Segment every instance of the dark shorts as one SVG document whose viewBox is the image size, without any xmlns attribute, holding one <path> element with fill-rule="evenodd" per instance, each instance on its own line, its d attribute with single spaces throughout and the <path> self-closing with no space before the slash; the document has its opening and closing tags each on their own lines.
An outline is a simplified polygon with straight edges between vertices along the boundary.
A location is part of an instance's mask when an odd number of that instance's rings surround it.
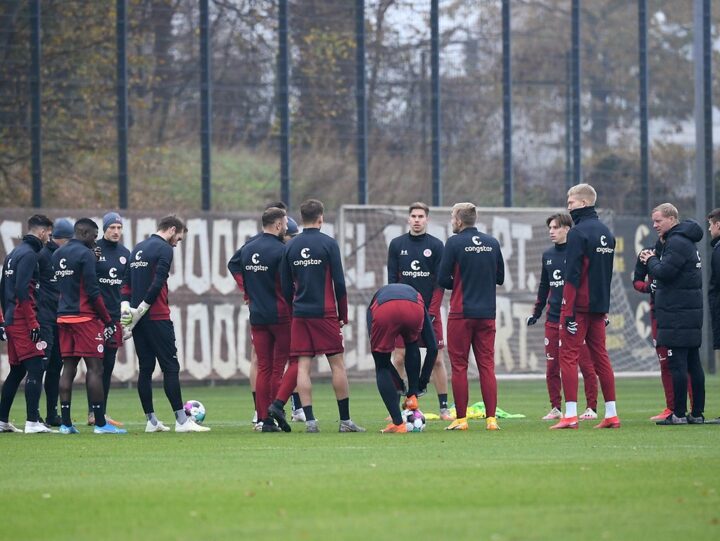
<svg viewBox="0 0 720 541">
<path fill-rule="evenodd" d="M 10 365 L 19 365 L 26 360 L 35 357 L 43 357 L 44 353 L 45 343 L 42 339 L 36 343 L 32 342 L 30 335 L 30 328 L 24 323 L 15 323 L 5 327 L 8 340 L 8 355 Z"/>
<path fill-rule="evenodd" d="M 444 335 L 442 319 L 440 313 L 436 314 L 429 313 L 432 320 L 432 324 L 436 339 L 437 342 L 438 350 L 444 349 Z M 395 341 L 395 348 L 404 348 L 405 344 L 401 336 L 398 336 Z M 419 347 L 426 347 L 421 337 L 419 337 Z"/>
<path fill-rule="evenodd" d="M 424 322 L 424 307 L 416 302 L 407 300 L 391 300 L 379 305 L 374 304 L 370 309 L 372 317 L 371 327 L 369 331 L 370 336 L 371 352 L 390 352 L 397 347 L 398 341 L 404 348 L 406 343 L 410 343 L 418 341 Z"/>
<path fill-rule="evenodd" d="M 344 352 L 342 331 L 337 318 L 307 318 L 293 317 L 291 327 L 291 347 L 290 356 L 301 356 L 310 357 L 325 354 L 334 354 Z"/>
<path fill-rule="evenodd" d="M 72 357 L 95 358 L 102 358 L 105 350 L 105 346 L 103 334 L 104 328 L 103 322 L 98 319 L 93 319 L 86 322 L 70 323 L 58 323 L 58 331 L 61 355 L 63 359 Z"/>
<path fill-rule="evenodd" d="M 172 320 L 151 320 L 146 317 L 140 320 L 133 330 L 133 338 L 140 370 L 154 371 L 156 360 L 163 372 L 179 372 L 180 368 L 177 356 L 176 340 Z"/>
</svg>

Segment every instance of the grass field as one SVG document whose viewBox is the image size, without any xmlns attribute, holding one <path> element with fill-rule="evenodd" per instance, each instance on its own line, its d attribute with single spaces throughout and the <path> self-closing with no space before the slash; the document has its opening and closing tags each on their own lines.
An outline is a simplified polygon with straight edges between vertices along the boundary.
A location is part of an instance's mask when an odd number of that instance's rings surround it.
<svg viewBox="0 0 720 541">
<path fill-rule="evenodd" d="M 499 406 L 508 411 L 527 414 L 527 419 L 501 421 L 501 432 L 486 433 L 483 421 L 473 421 L 468 432 L 444 432 L 444 422 L 431 422 L 423 434 L 380 435 L 385 413 L 374 384 L 351 384 L 353 419 L 368 428 L 368 434 L 337 434 L 337 413 L 330 386 L 316 385 L 314 406 L 323 433 L 305 434 L 301 425 L 292 434 L 254 434 L 248 421 L 252 412 L 247 386 L 187 389 L 184 397 L 202 400 L 208 409 L 209 434 L 143 434 L 144 422 L 135 390 L 112 390 L 109 413 L 127 422 L 128 436 L 97 436 L 79 422 L 80 436 L 4 434 L 0 436 L 0 501 L 2 508 L 0 539 L 206 540 L 223 539 L 342 539 L 493 540 L 701 540 L 720 539 L 720 426 L 657 427 L 646 419 L 661 408 L 660 382 L 654 379 L 618 380 L 619 411 L 624 425 L 620 430 L 593 430 L 588 422 L 578 431 L 549 431 L 547 423 L 537 420 L 546 410 L 546 393 L 542 381 L 501 381 Z M 708 417 L 720 415 L 720 379 L 708 377 Z M 165 421 L 171 421 L 161 389 L 155 389 L 156 405 Z M 19 395 L 10 417 L 22 420 L 24 401 Z M 421 398 L 421 409 L 436 411 L 435 397 Z M 75 416 L 82 420 L 82 392 L 76 389 Z M 480 399 L 476 383 L 471 389 L 471 401 Z"/>
</svg>

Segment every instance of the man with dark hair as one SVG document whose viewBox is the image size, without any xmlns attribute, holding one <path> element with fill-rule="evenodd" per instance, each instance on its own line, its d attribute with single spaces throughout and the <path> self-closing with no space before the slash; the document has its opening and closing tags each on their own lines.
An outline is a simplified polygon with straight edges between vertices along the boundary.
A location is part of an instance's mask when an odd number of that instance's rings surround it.
<svg viewBox="0 0 720 541">
<path fill-rule="evenodd" d="M 537 298 L 533 313 L 527 320 L 527 326 L 534 325 L 540 318 L 547 303 L 548 308 L 545 328 L 546 382 L 552 410 L 541 419 L 546 420 L 562 419 L 561 398 L 562 400 L 559 353 L 559 340 L 560 326 L 559 321 L 564 283 L 567 234 L 572 226 L 572 219 L 568 213 L 557 213 L 547 218 L 546 223 L 553 246 L 544 252 L 541 259 L 542 270 Z M 579 363 L 584 380 L 587 408 L 579 419 L 583 420 L 597 419 L 597 393 L 598 387 L 597 378 L 586 345 L 581 346 Z"/>
<path fill-rule="evenodd" d="M 58 332 L 63 365 L 60 383 L 60 397 L 62 424 L 59 431 L 63 434 L 76 434 L 79 430 L 72 424 L 71 410 L 72 387 L 80 360 L 84 359 L 87 371 L 86 376 L 87 393 L 96 421 L 94 434 L 123 434 L 127 432 L 105 422 L 102 380 L 103 372 L 102 358 L 106 344 L 111 345 L 116 328 L 108 312 L 99 289 L 96 272 L 96 257 L 93 251 L 98 233 L 97 223 L 88 218 L 81 218 L 74 225 L 74 238 L 53 253 L 53 265 L 60 295 L 57 314 Z"/>
<path fill-rule="evenodd" d="M 54 252 L 60 247 L 65 245 L 73 235 L 73 225 L 68 219 L 60 219 L 55 221 L 52 232 L 48 241 L 38 255 L 39 285 L 37 292 L 37 299 L 38 321 L 40 325 L 41 341 L 46 343 L 43 362 L 45 368 L 44 387 L 46 398 L 46 415 L 45 422 L 46 426 L 59 427 L 62 421 L 57 411 L 60 375 L 62 368 L 62 359 L 60 353 L 57 323 L 57 314 L 59 294 L 52 259 Z"/>
<path fill-rule="evenodd" d="M 17 247 L 8 254 L 3 264 L 3 272 L 0 278 L 0 303 L 3 313 L 4 329 L 0 334 L 0 338 L 7 338 L 10 370 L 0 393 L 0 432 L 24 432 L 9 422 L 9 413 L 20 383 L 26 377 L 25 388 L 26 414 L 25 433 L 46 433 L 52 431 L 39 420 L 39 403 L 42 386 L 44 346 L 41 340 L 40 327 L 36 310 L 35 298 L 38 279 L 38 254 L 47 241 L 52 230 L 53 223 L 47 216 L 35 214 L 28 221 L 28 232 Z"/>
<path fill-rule="evenodd" d="M 280 268 L 285 247 L 284 238 L 287 228 L 287 216 L 285 211 L 274 206 L 264 211 L 262 218 L 263 233 L 245 246 L 241 253 L 241 267 L 242 281 L 250 312 L 252 340 L 257 356 L 256 407 L 258 419 L 263 422 L 262 432 L 276 432 L 280 430 L 273 421 L 273 417 L 277 419 L 283 431 L 289 432 L 290 428 L 280 407 L 278 411 L 268 411 L 272 399 L 276 396 L 289 355 L 290 341 L 290 310 L 280 287 Z"/>
<path fill-rule="evenodd" d="M 304 202 L 300 207 L 304 230 L 287 245 L 281 272 L 282 287 L 287 302 L 292 305 L 291 342 L 291 356 L 298 356 L 298 372 L 297 385 L 306 418 L 307 432 L 320 432 L 312 407 L 311 362 L 316 355 L 326 355 L 332 374 L 332 380 L 340 416 L 339 432 L 365 432 L 364 428 L 358 426 L 351 420 L 349 410 L 349 389 L 344 360 L 344 348 L 341 328 L 348 320 L 346 289 L 338 242 L 319 231 L 324 222 L 323 216 L 324 210 L 322 202 L 312 199 Z"/>
<path fill-rule="evenodd" d="M 174 327 L 170 317 L 167 282 L 173 258 L 173 248 L 182 241 L 187 230 L 185 224 L 175 216 L 169 216 L 160 220 L 157 232 L 136 245 L 130 256 L 130 261 L 121 290 L 121 323 L 125 329 L 132 331 L 139 365 L 138 392 L 147 421 L 145 432 L 166 432 L 171 429 L 163 424 L 155 414 L 152 395 L 152 376 L 157 362 L 162 370 L 164 390 L 175 416 L 175 432 L 208 432 L 210 428 L 198 424 L 185 413 L 179 378 L 180 365 L 178 360 Z"/>
<path fill-rule="evenodd" d="M 562 385 L 566 403 L 565 417 L 550 429 L 578 429 L 577 402 L 578 380 L 578 366 L 581 347 L 586 343 L 605 399 L 605 417 L 595 428 L 620 428 L 620 420 L 616 411 L 614 374 L 606 348 L 606 319 L 609 308 L 615 246 L 615 238 L 607 227 L 599 221 L 595 206 L 597 195 L 595 190 L 590 184 L 578 184 L 568 190 L 567 206 L 575 225 L 567 234 L 566 271 L 561 312 L 560 355 Z"/>
<path fill-rule="evenodd" d="M 120 290 L 130 256 L 130 251 L 120 243 L 123 227 L 123 220 L 117 212 L 109 212 L 103 218 L 103 237 L 97 241 L 98 257 L 96 268 L 100 290 L 109 313 L 116 327 L 116 335 L 106 345 L 103 357 L 103 381 L 104 405 L 106 421 L 112 425 L 120 427 L 124 425 L 107 415 L 107 401 L 118 349 L 123 344 L 122 329 L 120 322 L 120 309 L 121 295 Z M 88 425 L 94 425 L 95 421 L 90 404 L 88 404 Z"/>
<path fill-rule="evenodd" d="M 409 232 L 393 239 L 389 245 L 387 261 L 388 283 L 401 283 L 410 285 L 421 294 L 432 322 L 439 352 L 434 366 L 433 381 L 437 390 L 441 420 L 453 420 L 448 408 L 447 393 L 447 376 L 442 353 L 444 347 L 443 328 L 440 309 L 445 290 L 437 284 L 438 269 L 442 256 L 444 247 L 441 240 L 427 233 L 429 208 L 425 203 L 415 202 L 410 205 L 408 215 Z M 402 373 L 404 366 L 405 354 L 404 343 L 399 335 L 393 360 L 397 369 Z"/>
<path fill-rule="evenodd" d="M 655 313 L 657 321 L 657 344 L 668 348 L 667 355 L 673 382 L 674 405 L 672 414 L 656 423 L 660 425 L 704 424 L 705 388 L 704 372 L 698 351 L 702 341 L 703 305 L 702 278 L 701 262 L 696 243 L 703 239 L 703 230 L 694 220 L 679 221 L 678 209 L 668 202 L 654 208 L 652 214 L 653 227 L 662 241 L 662 251 L 658 254 L 651 250 L 641 251 L 640 258 L 647 266 L 649 274 L 656 279 L 657 286 L 655 294 Z M 688 373 L 691 381 L 693 399 L 691 411 L 686 417 Z"/>
<path fill-rule="evenodd" d="M 438 282 L 441 287 L 452 290 L 448 320 L 448 350 L 452 372 L 452 385 L 456 408 L 456 418 L 445 430 L 467 430 L 468 381 L 467 376 L 469 351 L 472 346 L 478 368 L 481 390 L 486 412 L 486 430 L 500 430 L 496 419 L 497 395 L 497 384 L 495 374 L 494 352 L 496 307 L 496 286 L 504 283 L 504 262 L 498 241 L 492 236 L 479 232 L 476 226 L 477 212 L 474 204 L 467 202 L 453 205 L 451 222 L 454 235 L 447 240 L 438 275 Z"/>
<path fill-rule="evenodd" d="M 407 284 L 392 283 L 380 288 L 372 298 L 367 311 L 367 328 L 370 340 L 372 354 L 375 362 L 377 387 L 392 421 L 380 432 L 385 433 L 406 433 L 407 429 L 398 404 L 396 387 L 390 358 L 398 338 L 402 340 L 406 354 L 405 361 L 408 383 L 406 407 L 410 409 L 418 409 L 417 396 L 420 390 L 425 388 L 429 382 L 438 350 L 433 329 L 433 324 L 426 308 L 426 304 L 422 294 Z M 419 342 L 421 336 L 426 348 L 425 362 L 421 365 Z"/>
</svg>

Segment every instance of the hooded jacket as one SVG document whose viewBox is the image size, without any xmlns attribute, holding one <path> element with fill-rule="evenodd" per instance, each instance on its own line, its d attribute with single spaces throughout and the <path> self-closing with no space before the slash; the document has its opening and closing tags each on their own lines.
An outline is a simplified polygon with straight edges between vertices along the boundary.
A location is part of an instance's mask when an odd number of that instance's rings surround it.
<svg viewBox="0 0 720 541">
<path fill-rule="evenodd" d="M 655 315 L 658 327 L 657 346 L 692 348 L 700 347 L 702 338 L 703 310 L 702 274 L 700 255 L 695 244 L 703 238 L 703 230 L 698 223 L 692 220 L 684 220 L 666 232 L 662 249 L 658 257 L 653 256 L 647 262 L 648 272 L 656 280 L 657 286 L 655 294 Z"/>
</svg>

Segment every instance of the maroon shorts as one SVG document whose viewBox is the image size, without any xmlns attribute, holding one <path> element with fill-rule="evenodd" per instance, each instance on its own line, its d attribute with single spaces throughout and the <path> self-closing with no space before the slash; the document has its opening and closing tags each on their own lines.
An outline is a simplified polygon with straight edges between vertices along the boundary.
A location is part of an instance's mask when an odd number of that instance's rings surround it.
<svg viewBox="0 0 720 541">
<path fill-rule="evenodd" d="M 337 318 L 307 318 L 293 317 L 291 325 L 291 346 L 290 355 L 310 357 L 323 354 L 332 354 L 344 352 L 342 331 Z"/>
<path fill-rule="evenodd" d="M 43 357 L 45 348 L 47 344 L 41 340 L 36 343 L 32 342 L 30 335 L 30 329 L 25 323 L 15 323 L 5 327 L 8 340 L 8 355 L 10 365 L 19 365 L 25 360 L 35 357 Z"/>
<path fill-rule="evenodd" d="M 438 350 L 444 349 L 444 336 L 442 319 L 440 313 L 436 314 L 429 313 L 436 339 Z M 405 346 L 402 336 L 398 336 L 395 341 L 395 348 L 403 349 Z M 419 340 L 419 347 L 426 347 L 420 335 Z"/>
<path fill-rule="evenodd" d="M 104 324 L 98 319 L 93 319 L 86 322 L 70 323 L 58 323 L 59 341 L 61 356 L 64 359 L 71 357 L 96 358 L 103 358 L 105 346 L 103 334 L 104 328 Z"/>
<path fill-rule="evenodd" d="M 397 347 L 398 341 L 403 349 L 406 343 L 418 342 L 424 321 L 424 309 L 422 305 L 414 301 L 396 299 L 388 301 L 380 305 L 374 304 L 370 309 L 372 318 L 370 330 L 370 337 L 371 351 L 378 352 L 391 352 Z"/>
</svg>

